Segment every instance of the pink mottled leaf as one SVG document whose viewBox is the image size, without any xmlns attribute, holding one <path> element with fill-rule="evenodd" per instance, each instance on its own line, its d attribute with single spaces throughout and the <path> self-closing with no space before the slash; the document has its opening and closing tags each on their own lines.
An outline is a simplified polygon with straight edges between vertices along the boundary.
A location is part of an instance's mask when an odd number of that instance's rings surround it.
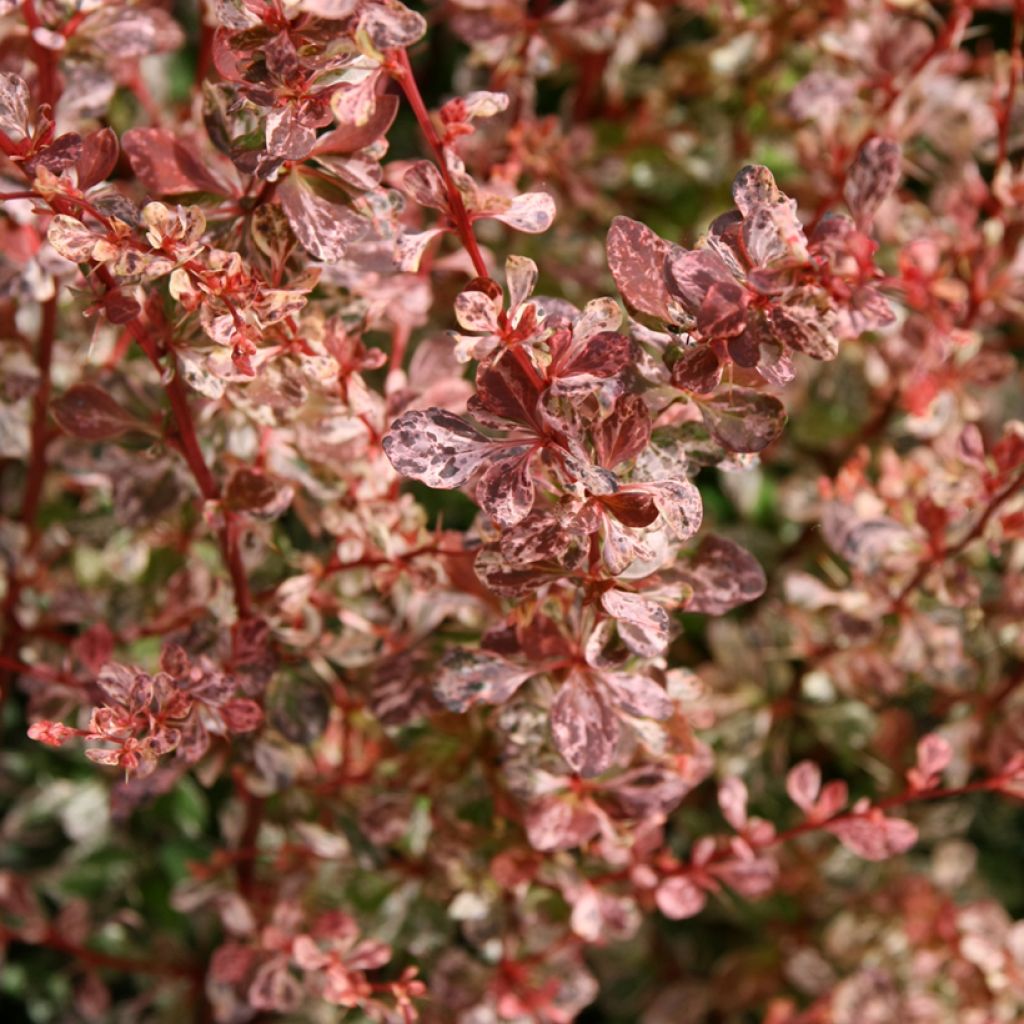
<svg viewBox="0 0 1024 1024">
<path fill-rule="evenodd" d="M 360 22 L 360 27 L 367 35 L 377 50 L 382 53 L 395 48 L 411 46 L 425 35 L 427 28 L 426 20 L 419 14 L 411 10 L 397 0 L 388 0 L 367 5 Z"/>
<path fill-rule="evenodd" d="M 724 780 L 718 788 L 718 802 L 723 815 L 730 825 L 737 831 L 742 831 L 747 823 L 747 810 L 748 794 L 746 784 L 739 777 L 731 777 Z"/>
<path fill-rule="evenodd" d="M 425 410 L 411 410 L 395 420 L 383 441 L 383 449 L 397 472 L 436 488 L 451 489 L 463 486 L 495 450 L 495 443 L 486 438 L 459 417 L 444 409 L 433 408 Z"/>
<path fill-rule="evenodd" d="M 592 431 L 599 463 L 609 469 L 637 457 L 646 447 L 651 437 L 652 423 L 650 413 L 641 395 L 625 395 L 619 397 L 611 414 L 604 418 Z"/>
<path fill-rule="evenodd" d="M 142 57 L 152 53 L 167 52 L 179 48 L 185 40 L 182 29 L 170 14 L 162 9 L 129 6 L 109 5 L 93 12 L 79 28 L 76 35 L 90 38 L 95 46 L 108 56 L 119 59 L 128 59 Z"/>
<path fill-rule="evenodd" d="M 795 765 L 787 774 L 786 783 L 786 790 L 791 800 L 807 814 L 813 810 L 821 790 L 822 777 L 820 767 L 812 761 L 804 760 Z"/>
<path fill-rule="evenodd" d="M 655 892 L 655 901 L 662 914 L 673 920 L 681 920 L 695 916 L 705 907 L 707 900 L 707 893 L 684 875 L 678 875 L 666 879 L 660 884 Z"/>
<path fill-rule="evenodd" d="M 315 189 L 308 178 L 293 171 L 279 184 L 277 192 L 288 220 L 300 243 L 312 256 L 325 261 L 336 261 L 342 259 L 351 245 L 363 237 L 369 229 L 369 222 L 341 203 L 326 198 Z"/>
<path fill-rule="evenodd" d="M 477 278 L 470 282 L 456 297 L 454 304 L 456 319 L 463 330 L 485 333 L 496 333 L 499 329 L 499 317 L 502 311 L 503 299 L 500 287 L 494 282 L 487 279 Z"/>
<path fill-rule="evenodd" d="M 614 712 L 584 676 L 574 672 L 563 685 L 552 704 L 550 715 L 551 726 L 556 748 L 572 769 L 581 776 L 590 777 L 601 774 L 613 764 L 622 726 Z"/>
<path fill-rule="evenodd" d="M 707 426 L 716 439 L 728 449 L 737 452 L 761 452 L 780 435 L 786 422 L 785 408 L 776 397 L 753 389 L 732 386 L 716 394 L 699 400 L 698 404 Z"/>
<path fill-rule="evenodd" d="M 456 649 L 447 653 L 441 664 L 434 692 L 438 700 L 451 711 L 464 712 L 477 703 L 500 704 L 508 700 L 523 683 L 538 672 L 538 668 L 518 666 L 499 655 L 486 651 L 471 651 Z"/>
<path fill-rule="evenodd" d="M 601 823 L 597 815 L 585 805 L 556 796 L 545 797 L 529 806 L 524 814 L 524 824 L 530 844 L 534 849 L 545 852 L 572 849 L 587 843 L 599 833 Z"/>
<path fill-rule="evenodd" d="M 535 491 L 531 467 L 533 449 L 526 449 L 516 458 L 495 463 L 481 475 L 476 488 L 476 498 L 482 509 L 502 528 L 509 528 L 516 525 L 528 515 L 534 505 Z"/>
<path fill-rule="evenodd" d="M 844 187 L 844 199 L 857 222 L 862 228 L 870 222 L 881 205 L 896 189 L 902 175 L 902 151 L 899 143 L 891 139 L 877 136 L 866 141 L 861 147 L 848 173 Z"/>
<path fill-rule="evenodd" d="M 663 720 L 670 717 L 674 711 L 673 706 L 664 689 L 648 676 L 639 673 L 617 672 L 604 672 L 600 677 L 609 691 L 613 703 L 623 711 L 637 717 Z"/>
<path fill-rule="evenodd" d="M 655 657 L 664 652 L 669 640 L 669 620 L 667 612 L 658 604 L 640 595 L 612 588 L 601 595 L 601 603 L 605 610 L 616 619 L 621 639 L 631 650 L 643 657 Z"/>
<path fill-rule="evenodd" d="M 825 361 L 834 359 L 838 353 L 839 342 L 835 332 L 835 315 L 827 304 L 827 299 L 808 290 L 788 298 L 785 304 L 772 307 L 769 316 L 772 332 L 777 340 L 789 348 L 803 352 L 813 358 Z"/>
<path fill-rule="evenodd" d="M 917 844 L 918 830 L 912 823 L 903 819 L 885 817 L 878 811 L 869 814 L 852 817 L 827 826 L 827 830 L 836 836 L 845 847 L 857 855 L 867 860 L 880 861 L 905 852 Z"/>
<path fill-rule="evenodd" d="M 633 309 L 665 321 L 671 320 L 664 276 L 665 259 L 669 251 L 669 244 L 640 222 L 620 216 L 614 219 L 608 233 L 606 245 L 609 269 L 626 304 Z"/>
<path fill-rule="evenodd" d="M 402 176 L 401 189 L 420 205 L 448 212 L 448 193 L 441 173 L 431 161 L 419 160 L 411 164 Z"/>
<path fill-rule="evenodd" d="M 29 132 L 29 116 L 28 112 L 29 98 L 28 87 L 22 78 L 10 72 L 0 72 L 0 129 L 14 141 L 24 138 Z"/>
<path fill-rule="evenodd" d="M 699 490 L 687 479 L 657 481 L 644 485 L 645 490 L 650 494 L 668 529 L 677 540 L 686 540 L 697 532 L 702 522 L 703 506 Z"/>
<path fill-rule="evenodd" d="M 687 606 L 686 611 L 720 615 L 738 606 L 757 599 L 764 593 L 766 582 L 764 571 L 754 556 L 734 542 L 724 538 L 711 536 L 705 539 L 680 576 L 693 587 L 693 596 Z"/>
</svg>

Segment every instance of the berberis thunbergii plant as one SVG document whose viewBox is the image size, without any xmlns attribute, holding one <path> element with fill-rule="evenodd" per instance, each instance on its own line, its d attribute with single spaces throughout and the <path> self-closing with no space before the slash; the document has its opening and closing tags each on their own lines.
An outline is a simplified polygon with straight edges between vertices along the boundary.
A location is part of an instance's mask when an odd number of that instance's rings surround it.
<svg viewBox="0 0 1024 1024">
<path fill-rule="evenodd" d="M 0 1011 L 5 1021 L 513 1024 L 1017 1024 L 1024 1019 L 1024 684 L 1024 0 L 837 0 L 442 0 L 409 7 L 395 0 L 0 0 L 0 327 L 4 336 L 0 404 L 0 659 L 4 736 L 0 775 Z"/>
</svg>

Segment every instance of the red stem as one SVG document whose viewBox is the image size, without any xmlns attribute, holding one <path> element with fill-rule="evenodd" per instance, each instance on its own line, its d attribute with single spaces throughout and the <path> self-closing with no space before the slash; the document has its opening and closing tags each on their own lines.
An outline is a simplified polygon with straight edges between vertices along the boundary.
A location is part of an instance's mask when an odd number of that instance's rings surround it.
<svg viewBox="0 0 1024 1024">
<path fill-rule="evenodd" d="M 442 142 L 435 129 L 418 87 L 408 55 L 405 50 L 397 50 L 394 54 L 398 72 L 395 76 L 412 109 L 423 135 L 434 154 L 446 188 L 450 210 L 454 226 L 480 278 L 491 278 L 488 271 L 472 229 L 471 220 L 461 195 L 449 171 Z"/>
</svg>

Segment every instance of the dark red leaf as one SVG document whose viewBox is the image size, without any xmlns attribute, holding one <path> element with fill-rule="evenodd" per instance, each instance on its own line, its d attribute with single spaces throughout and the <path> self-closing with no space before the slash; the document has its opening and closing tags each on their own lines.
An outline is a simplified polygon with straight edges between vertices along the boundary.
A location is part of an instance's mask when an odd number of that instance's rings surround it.
<svg viewBox="0 0 1024 1024">
<path fill-rule="evenodd" d="M 671 320 L 664 277 L 664 263 L 669 250 L 669 244 L 640 222 L 621 216 L 613 220 L 607 238 L 607 257 L 609 268 L 626 304 L 633 309 L 665 321 Z"/>
<path fill-rule="evenodd" d="M 74 385 L 52 403 L 51 410 L 54 418 L 63 431 L 84 440 L 94 441 L 105 440 L 117 437 L 138 426 L 138 421 L 104 391 L 95 385 L 82 383 Z"/>
<path fill-rule="evenodd" d="M 212 175 L 190 149 L 165 128 L 133 128 L 124 133 L 121 143 L 135 174 L 152 195 L 176 195 L 195 192 L 209 192 L 224 195 L 228 190 L 225 185 Z"/>
</svg>

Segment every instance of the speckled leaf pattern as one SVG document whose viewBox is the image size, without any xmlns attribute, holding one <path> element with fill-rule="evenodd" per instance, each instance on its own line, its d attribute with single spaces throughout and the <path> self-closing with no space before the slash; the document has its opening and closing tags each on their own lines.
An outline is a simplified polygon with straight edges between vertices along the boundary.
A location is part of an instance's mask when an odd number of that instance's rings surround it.
<svg viewBox="0 0 1024 1024">
<path fill-rule="evenodd" d="M 699 401 L 700 410 L 711 433 L 729 450 L 750 453 L 760 452 L 779 437 L 784 427 L 786 419 L 785 407 L 773 396 L 749 388 L 730 386 L 722 391 Z"/>
<path fill-rule="evenodd" d="M 441 663 L 435 689 L 435 696 L 448 709 L 455 712 L 464 712 L 477 703 L 500 704 L 508 700 L 523 683 L 538 672 L 537 668 L 517 665 L 498 655 L 485 651 L 454 650 L 448 653 Z"/>
<path fill-rule="evenodd" d="M 715 615 L 721 615 L 736 607 L 757 599 L 763 594 L 766 586 L 766 577 L 760 563 L 746 550 L 734 542 L 722 537 L 710 536 L 704 540 L 681 573 L 682 578 L 692 586 L 694 593 L 687 606 L 686 611 Z"/>
<path fill-rule="evenodd" d="M 621 726 L 613 710 L 587 678 L 579 673 L 574 673 L 566 681 L 556 695 L 550 711 L 551 728 L 556 748 L 575 773 L 585 777 L 600 775 L 612 765 L 621 733 Z"/>
<path fill-rule="evenodd" d="M 640 595 L 617 589 L 611 589 L 602 594 L 601 602 L 604 609 L 616 619 L 622 640 L 632 651 L 644 657 L 654 657 L 664 652 L 669 640 L 669 620 L 667 612 L 658 604 Z"/>
<path fill-rule="evenodd" d="M 670 245 L 643 224 L 627 217 L 615 217 L 609 230 L 606 244 L 609 269 L 624 300 L 633 309 L 665 321 L 670 319 L 667 292 L 664 277 L 664 266 Z"/>
</svg>

